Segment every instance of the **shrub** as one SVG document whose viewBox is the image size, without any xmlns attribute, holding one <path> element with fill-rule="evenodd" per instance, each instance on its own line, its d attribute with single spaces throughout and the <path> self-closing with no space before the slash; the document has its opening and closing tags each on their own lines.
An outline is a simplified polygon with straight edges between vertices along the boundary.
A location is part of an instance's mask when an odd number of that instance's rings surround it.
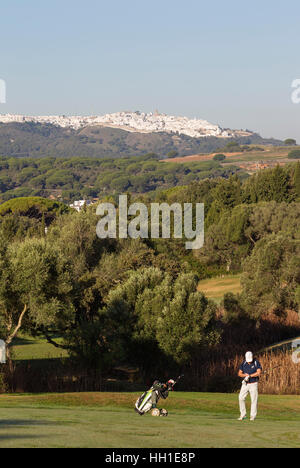
<svg viewBox="0 0 300 468">
<path fill-rule="evenodd" d="M 288 159 L 300 159 L 300 149 L 294 149 L 296 150 L 292 150 L 288 155 Z"/>
<path fill-rule="evenodd" d="M 223 154 L 216 154 L 213 158 L 214 161 L 224 161 L 226 158 L 227 157 Z"/>
<path fill-rule="evenodd" d="M 296 145 L 297 143 L 295 139 L 288 138 L 290 139 L 286 139 L 284 142 L 284 144 L 289 146 Z"/>
</svg>

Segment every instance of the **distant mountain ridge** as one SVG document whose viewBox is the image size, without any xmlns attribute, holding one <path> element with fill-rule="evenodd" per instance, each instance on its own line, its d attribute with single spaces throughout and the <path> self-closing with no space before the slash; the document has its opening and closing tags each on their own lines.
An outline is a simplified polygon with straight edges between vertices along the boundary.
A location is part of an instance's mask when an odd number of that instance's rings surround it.
<svg viewBox="0 0 300 468">
<path fill-rule="evenodd" d="M 96 117 L 76 117 L 56 116 L 34 117 L 8 114 L 0 116 L 0 156 L 33 157 L 53 156 L 58 157 L 95 157 L 104 158 L 137 156 L 155 152 L 159 157 L 164 158 L 171 152 L 180 156 L 193 154 L 214 152 L 226 145 L 231 140 L 247 145 L 252 144 L 264 144 L 281 145 L 282 141 L 271 139 L 264 139 L 259 135 L 250 131 L 223 129 L 204 120 L 190 119 L 183 117 L 176 117 L 155 113 L 146 114 L 138 112 L 123 112 Z"/>
</svg>

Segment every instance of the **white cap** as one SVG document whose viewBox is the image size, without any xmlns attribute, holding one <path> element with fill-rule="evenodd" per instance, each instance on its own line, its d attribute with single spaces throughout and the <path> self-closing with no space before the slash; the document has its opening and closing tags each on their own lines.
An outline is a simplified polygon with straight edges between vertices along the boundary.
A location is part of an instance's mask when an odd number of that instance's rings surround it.
<svg viewBox="0 0 300 468">
<path fill-rule="evenodd" d="M 246 362 L 249 363 L 253 361 L 253 353 L 250 351 L 248 351 L 245 356 Z"/>
</svg>

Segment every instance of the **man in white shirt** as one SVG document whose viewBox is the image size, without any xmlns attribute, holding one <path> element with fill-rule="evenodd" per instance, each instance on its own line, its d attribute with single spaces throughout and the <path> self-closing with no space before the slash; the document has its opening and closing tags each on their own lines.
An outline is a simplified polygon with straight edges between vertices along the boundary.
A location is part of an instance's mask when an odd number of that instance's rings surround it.
<svg viewBox="0 0 300 468">
<path fill-rule="evenodd" d="M 245 361 L 241 364 L 238 375 L 239 377 L 243 378 L 241 390 L 239 396 L 240 415 L 239 420 L 243 420 L 246 419 L 246 407 L 245 400 L 249 392 L 250 394 L 251 402 L 251 406 L 250 421 L 254 421 L 257 415 L 258 391 L 258 384 L 262 369 L 261 365 L 257 359 L 254 359 L 252 351 L 248 351 L 245 356 Z"/>
</svg>

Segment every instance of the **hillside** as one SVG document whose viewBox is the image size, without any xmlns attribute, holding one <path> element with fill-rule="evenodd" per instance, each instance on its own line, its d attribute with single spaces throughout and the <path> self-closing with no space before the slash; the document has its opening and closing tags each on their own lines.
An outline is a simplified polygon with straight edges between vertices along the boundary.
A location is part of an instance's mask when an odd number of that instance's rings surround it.
<svg viewBox="0 0 300 468">
<path fill-rule="evenodd" d="M 100 198 L 128 191 L 133 195 L 147 193 L 152 196 L 158 190 L 170 189 L 206 179 L 215 179 L 220 177 L 226 179 L 235 174 L 242 180 L 261 169 L 273 168 L 278 164 L 282 166 L 289 165 L 298 159 L 288 159 L 292 147 L 264 146 L 254 146 L 246 151 L 244 146 L 240 147 L 240 152 L 224 153 L 227 159 L 220 161 L 214 160 L 214 154 L 198 154 L 187 156 L 161 159 L 152 152 L 142 156 L 97 158 L 93 157 L 18 157 L 0 156 L 0 201 L 3 202 L 16 197 L 39 196 L 70 203 L 77 199 Z M 86 133 L 92 129 L 83 129 Z M 115 131 L 110 129 L 102 129 L 108 131 Z"/>
<path fill-rule="evenodd" d="M 141 157 L 121 158 L 64 158 L 60 157 L 44 158 L 28 158 L 0 157 L 0 200 L 5 201 L 17 197 L 40 196 L 70 202 L 76 199 L 99 197 L 121 193 L 127 191 L 133 193 L 144 193 L 153 192 L 159 189 L 166 189 L 187 184 L 193 181 L 197 181 L 207 178 L 227 177 L 238 172 L 243 176 L 243 171 L 236 167 L 229 164 L 224 167 L 216 161 L 207 161 L 183 164 L 161 163 L 156 156 L 150 154 Z"/>
<path fill-rule="evenodd" d="M 186 156 L 192 154 L 215 152 L 230 141 L 235 141 L 243 145 L 256 144 L 264 144 L 281 145 L 280 140 L 266 139 L 257 134 L 236 132 L 229 137 L 211 136 L 192 137 L 186 134 L 162 131 L 150 132 L 132 131 L 100 125 L 86 126 L 78 129 L 54 125 L 50 123 L 28 122 L 12 122 L 8 123 L 0 123 L 0 156 L 27 157 L 81 157 L 114 158 L 144 155 L 148 153 L 155 153 L 161 158 L 165 158 L 170 155 Z"/>
<path fill-rule="evenodd" d="M 295 148 L 294 146 L 274 146 L 270 145 L 266 146 L 247 145 L 245 150 L 241 147 L 234 152 L 226 152 L 226 146 L 219 151 L 227 158 L 220 162 L 224 168 L 228 165 L 234 165 L 249 174 L 265 169 L 273 168 L 277 165 L 283 166 L 292 162 L 298 162 L 298 156 L 292 157 L 292 153 Z M 213 161 L 217 153 L 209 153 L 207 154 L 192 154 L 187 156 L 170 158 L 165 158 L 162 162 L 173 163 L 171 164 L 178 163 L 189 164 L 203 162 Z"/>
</svg>

